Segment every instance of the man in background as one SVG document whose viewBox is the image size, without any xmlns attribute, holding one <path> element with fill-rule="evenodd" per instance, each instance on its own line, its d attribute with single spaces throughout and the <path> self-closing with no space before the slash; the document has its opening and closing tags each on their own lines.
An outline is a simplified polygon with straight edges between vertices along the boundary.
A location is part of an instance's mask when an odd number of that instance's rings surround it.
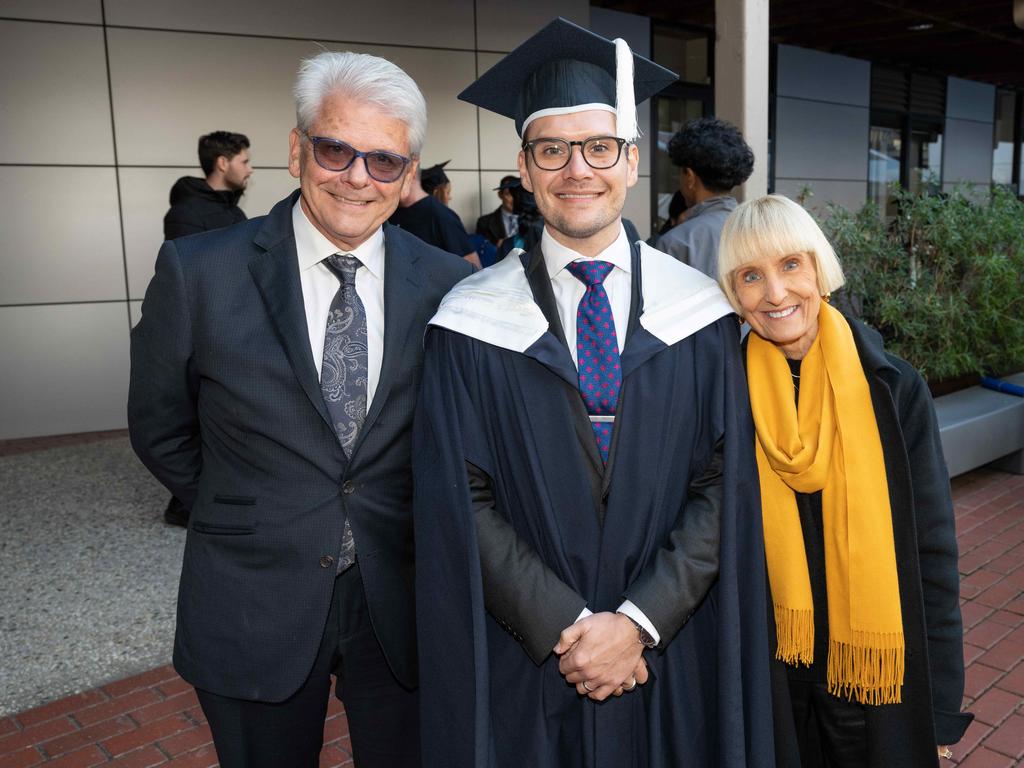
<svg viewBox="0 0 1024 768">
<path fill-rule="evenodd" d="M 717 277 L 717 257 L 719 240 L 725 220 L 738 203 L 730 191 L 747 180 L 754 169 L 754 155 L 737 128 L 726 121 L 714 118 L 702 118 L 688 123 L 670 139 L 668 151 L 673 163 L 679 168 L 680 193 L 684 199 L 686 214 L 683 221 L 659 238 L 657 248 L 709 276 Z"/>
<path fill-rule="evenodd" d="M 183 176 L 174 184 L 170 193 L 170 208 L 164 218 L 164 239 L 168 240 L 224 227 L 246 220 L 246 214 L 237 206 L 252 173 L 250 164 L 249 140 L 245 135 L 226 131 L 216 131 L 199 137 L 198 155 L 205 178 Z M 189 509 L 177 498 L 172 496 L 164 512 L 164 520 L 167 524 L 184 527 L 189 523 Z"/>
<path fill-rule="evenodd" d="M 411 179 L 408 189 L 401 197 L 399 208 L 390 217 L 388 222 L 407 231 L 426 243 L 463 258 L 477 268 L 481 266 L 476 250 L 459 217 L 434 193 L 443 188 L 442 184 L 448 181 L 442 169 L 447 162 L 419 170 L 415 178 Z M 444 177 L 445 182 L 439 182 L 439 177 Z"/>
<path fill-rule="evenodd" d="M 198 144 L 198 155 L 205 178 L 186 176 L 179 178 L 170 191 L 170 208 L 164 218 L 164 237 L 168 240 L 224 227 L 246 220 L 245 213 L 237 206 L 252 173 L 250 163 L 249 140 L 245 135 L 226 131 L 216 131 L 200 137 Z"/>
<path fill-rule="evenodd" d="M 493 211 L 478 218 L 476 226 L 476 234 L 483 236 L 496 246 L 500 246 L 501 241 L 518 233 L 518 217 L 514 210 L 514 200 L 513 187 L 520 186 L 520 179 L 514 175 L 507 175 L 502 178 L 500 184 L 495 190 L 498 194 L 501 205 Z"/>
</svg>

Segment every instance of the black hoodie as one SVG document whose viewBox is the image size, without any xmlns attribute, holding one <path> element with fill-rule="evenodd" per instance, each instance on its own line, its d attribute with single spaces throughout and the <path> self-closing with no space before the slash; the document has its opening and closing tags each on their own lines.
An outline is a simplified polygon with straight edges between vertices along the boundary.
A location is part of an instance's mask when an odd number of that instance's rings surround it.
<svg viewBox="0 0 1024 768">
<path fill-rule="evenodd" d="M 246 220 L 246 216 L 237 204 L 242 194 L 242 190 L 214 191 L 202 177 L 180 177 L 172 188 L 170 194 L 170 208 L 164 218 L 164 237 L 168 240 L 188 235 L 224 227 Z"/>
</svg>

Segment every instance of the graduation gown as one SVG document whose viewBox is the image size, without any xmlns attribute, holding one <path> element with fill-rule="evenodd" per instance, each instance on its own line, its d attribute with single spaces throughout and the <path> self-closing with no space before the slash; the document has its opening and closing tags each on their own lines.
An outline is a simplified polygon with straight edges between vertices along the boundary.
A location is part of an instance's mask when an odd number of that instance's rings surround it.
<svg viewBox="0 0 1024 768">
<path fill-rule="evenodd" d="M 446 297 L 427 331 L 423 381 L 414 432 L 414 517 L 424 766 L 475 768 L 529 765 L 533 768 L 661 768 L 774 766 L 770 702 L 765 571 L 753 436 L 735 318 L 714 281 L 643 244 L 632 247 L 633 289 L 629 327 L 621 356 L 622 382 L 608 466 L 603 466 L 578 388 L 577 372 L 561 332 L 540 248 L 511 257 L 463 281 Z M 551 648 L 584 605 L 595 611 L 613 611 L 627 598 L 637 604 L 662 635 L 659 648 L 645 652 L 651 680 L 630 693 L 598 703 L 579 695 L 561 675 Z M 487 480 L 482 498 L 474 478 Z"/>
</svg>

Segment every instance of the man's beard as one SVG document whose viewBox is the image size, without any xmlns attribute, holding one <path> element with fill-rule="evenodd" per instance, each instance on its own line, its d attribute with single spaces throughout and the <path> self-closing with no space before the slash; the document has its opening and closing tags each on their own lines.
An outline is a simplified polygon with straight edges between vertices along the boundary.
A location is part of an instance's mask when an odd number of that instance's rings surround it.
<svg viewBox="0 0 1024 768">
<path fill-rule="evenodd" d="M 544 221 L 556 231 L 570 238 L 578 240 L 584 240 L 594 236 L 612 224 L 618 216 L 610 217 L 605 220 L 586 222 L 573 222 L 561 214 L 550 218 L 545 216 Z"/>
</svg>

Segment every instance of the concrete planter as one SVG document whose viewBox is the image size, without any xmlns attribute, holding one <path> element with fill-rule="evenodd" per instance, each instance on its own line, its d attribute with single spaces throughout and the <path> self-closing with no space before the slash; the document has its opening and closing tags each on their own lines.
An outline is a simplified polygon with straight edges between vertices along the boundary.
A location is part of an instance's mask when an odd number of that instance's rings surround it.
<svg viewBox="0 0 1024 768">
<path fill-rule="evenodd" d="M 992 462 L 997 462 L 997 468 L 1018 474 L 1024 474 L 1024 398 L 997 392 L 977 386 L 965 389 L 935 398 L 935 405 L 940 431 L 942 445 L 949 473 L 953 477 Z M 1024 387 L 1024 372 L 1003 378 Z"/>
</svg>

